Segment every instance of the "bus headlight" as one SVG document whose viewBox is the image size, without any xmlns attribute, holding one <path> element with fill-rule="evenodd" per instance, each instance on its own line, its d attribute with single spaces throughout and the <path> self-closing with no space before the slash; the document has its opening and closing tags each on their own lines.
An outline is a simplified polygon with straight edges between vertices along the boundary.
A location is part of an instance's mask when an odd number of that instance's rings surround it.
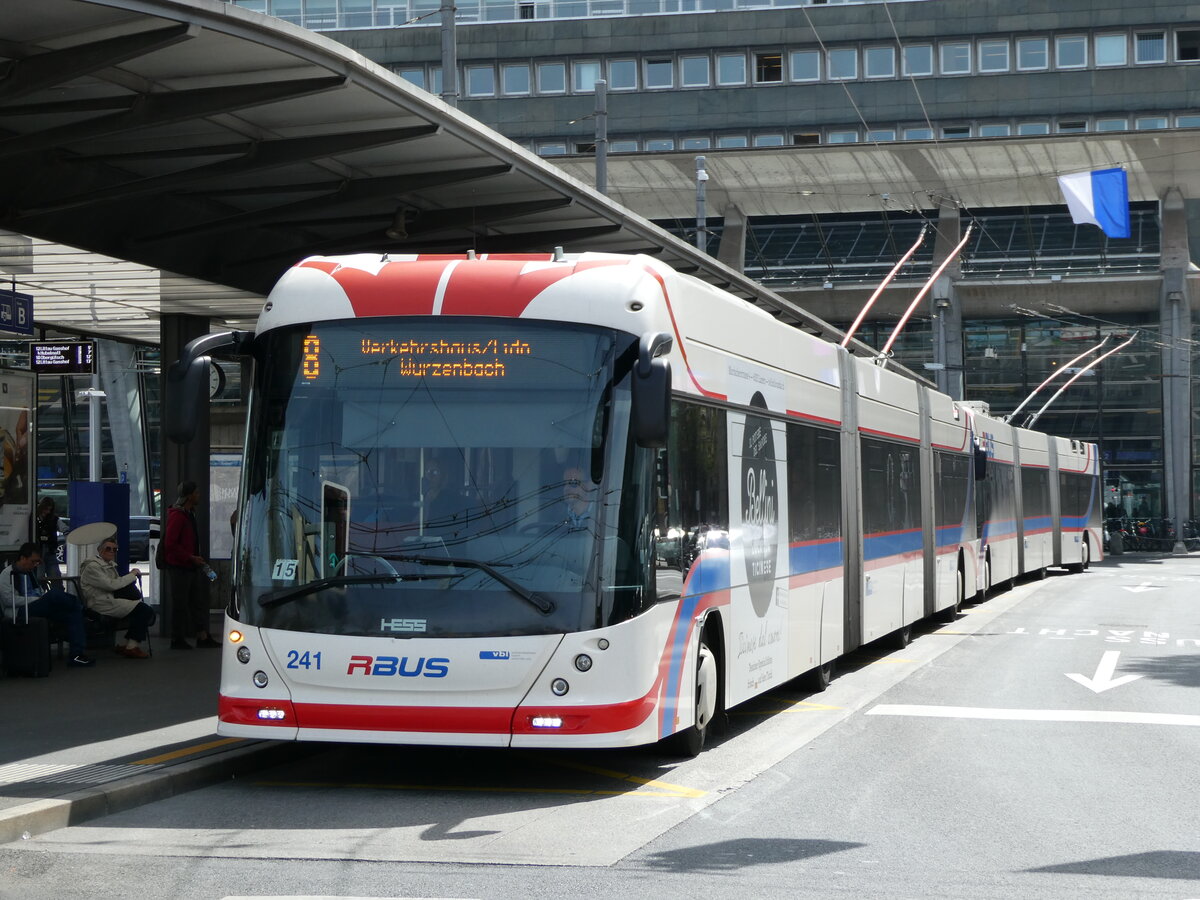
<svg viewBox="0 0 1200 900">
<path fill-rule="evenodd" d="M 252 677 L 253 683 L 260 688 L 265 688 L 267 685 L 269 680 L 267 675 L 264 671 L 260 670 L 254 673 Z"/>
<path fill-rule="evenodd" d="M 236 650 L 236 656 L 239 662 L 245 664 L 249 662 L 251 654 L 249 648 L 243 644 Z"/>
<path fill-rule="evenodd" d="M 589 671 L 593 663 L 591 658 L 588 654 L 581 653 L 575 657 L 574 664 L 577 670 L 581 672 L 585 672 Z"/>
<path fill-rule="evenodd" d="M 564 678 L 555 678 L 551 683 L 550 688 L 553 694 L 560 697 L 566 695 L 569 690 L 569 684 Z"/>
</svg>

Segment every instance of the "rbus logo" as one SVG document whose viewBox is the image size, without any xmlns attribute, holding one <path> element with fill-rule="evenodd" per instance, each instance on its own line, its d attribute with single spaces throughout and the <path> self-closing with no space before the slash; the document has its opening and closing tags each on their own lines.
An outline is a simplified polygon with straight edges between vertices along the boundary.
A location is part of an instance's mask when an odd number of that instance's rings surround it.
<svg viewBox="0 0 1200 900">
<path fill-rule="evenodd" d="M 742 459 L 742 524 L 746 573 L 753 607 L 760 618 L 767 614 L 771 603 L 778 549 L 778 492 L 773 434 L 770 420 L 748 414 L 745 420 Z M 761 392 L 755 392 L 750 402 L 751 407 L 767 410 L 767 403 Z"/>
<path fill-rule="evenodd" d="M 449 658 L 418 658 L 382 656 L 378 657 L 364 656 L 351 656 L 346 675 L 352 675 L 357 671 L 364 675 L 385 676 L 440 678 L 447 677 Z"/>
</svg>

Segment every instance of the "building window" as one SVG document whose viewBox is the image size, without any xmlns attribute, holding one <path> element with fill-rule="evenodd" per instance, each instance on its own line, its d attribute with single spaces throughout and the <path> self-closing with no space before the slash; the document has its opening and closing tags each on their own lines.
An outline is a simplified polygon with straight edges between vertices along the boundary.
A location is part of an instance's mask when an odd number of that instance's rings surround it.
<svg viewBox="0 0 1200 900">
<path fill-rule="evenodd" d="M 738 85 L 746 83 L 746 59 L 744 55 L 721 54 L 716 57 L 717 69 L 717 79 L 719 85 Z"/>
<path fill-rule="evenodd" d="M 596 145 L 594 141 L 587 142 L 577 143 L 574 146 L 574 153 L 579 155 L 588 154 L 595 154 L 596 150 Z"/>
<path fill-rule="evenodd" d="M 1017 134 L 1023 136 L 1046 135 L 1050 133 L 1050 129 L 1048 123 L 1042 122 L 1027 122 L 1018 124 Z"/>
<path fill-rule="evenodd" d="M 978 67 L 980 72 L 1006 72 L 1010 69 L 1009 54 L 1009 45 L 1007 41 L 980 41 L 978 47 Z"/>
<path fill-rule="evenodd" d="M 1057 125 L 1057 133 L 1083 133 L 1087 131 L 1087 123 L 1083 120 L 1060 120 Z"/>
<path fill-rule="evenodd" d="M 778 53 L 755 53 L 755 83 L 778 83 L 783 81 L 782 56 Z"/>
<path fill-rule="evenodd" d="M 794 51 L 789 54 L 790 76 L 793 82 L 810 82 L 820 80 L 821 75 L 820 56 L 819 51 L 807 50 L 805 51 Z"/>
<path fill-rule="evenodd" d="M 467 66 L 465 72 L 466 87 L 467 97 L 478 97 L 495 96 L 495 73 L 492 66 Z"/>
<path fill-rule="evenodd" d="M 752 144 L 756 147 L 772 147 L 784 145 L 784 138 L 782 134 L 763 134 L 754 136 Z"/>
<path fill-rule="evenodd" d="M 942 128 L 942 139 L 963 139 L 971 137 L 971 130 L 969 125 L 959 125 L 957 126 L 946 126 Z"/>
<path fill-rule="evenodd" d="M 644 84 L 647 89 L 662 89 L 674 87 L 674 80 L 672 60 L 668 58 L 654 58 L 645 60 L 644 67 Z"/>
<path fill-rule="evenodd" d="M 519 20 L 531 20 L 535 18 L 535 5 L 532 3 L 521 3 L 519 6 Z"/>
<path fill-rule="evenodd" d="M 829 80 L 851 80 L 857 78 L 857 50 L 848 48 L 828 50 L 827 73 Z"/>
<path fill-rule="evenodd" d="M 1176 117 L 1176 126 L 1182 128 L 1193 128 L 1200 127 L 1200 115 L 1192 114 L 1180 115 Z"/>
<path fill-rule="evenodd" d="M 626 153 L 637 152 L 639 148 L 638 140 L 616 140 L 609 143 L 609 152 L 614 153 Z"/>
<path fill-rule="evenodd" d="M 645 141 L 645 149 L 649 152 L 654 152 L 673 151 L 675 148 L 675 141 L 671 138 L 661 138 L 657 139 L 649 139 Z"/>
<path fill-rule="evenodd" d="M 440 95 L 443 89 L 442 70 L 440 66 L 436 66 L 429 69 L 429 86 L 428 90 L 432 93 Z"/>
<path fill-rule="evenodd" d="M 690 137 L 682 139 L 680 149 L 685 151 L 694 150 L 703 150 L 711 148 L 711 140 L 707 137 Z"/>
<path fill-rule="evenodd" d="M 903 48 L 903 75 L 907 77 L 912 76 L 928 76 L 933 74 L 933 49 L 931 45 L 911 45 Z"/>
<path fill-rule="evenodd" d="M 792 144 L 796 146 L 815 146 L 821 143 L 820 133 L 812 132 L 798 132 L 793 134 L 792 140 Z"/>
<path fill-rule="evenodd" d="M 424 90 L 426 86 L 425 70 L 422 66 L 421 68 L 406 68 L 397 70 L 397 74 L 403 79 Z"/>
<path fill-rule="evenodd" d="M 893 129 L 875 129 L 867 132 L 867 140 L 871 142 L 890 142 L 896 140 L 896 131 Z"/>
<path fill-rule="evenodd" d="M 1096 132 L 1116 132 L 1128 130 L 1128 119 L 1120 118 L 1097 119 L 1095 126 Z"/>
<path fill-rule="evenodd" d="M 969 43 L 963 42 L 942 43 L 939 48 L 940 52 L 940 70 L 942 75 L 969 74 L 971 69 L 971 48 Z"/>
<path fill-rule="evenodd" d="M 581 61 L 572 63 L 572 76 L 573 92 L 578 93 L 589 93 L 594 92 L 596 82 L 601 79 L 601 67 L 599 61 Z"/>
<path fill-rule="evenodd" d="M 565 143 L 557 142 L 541 143 L 537 149 L 538 155 L 543 156 L 557 156 L 566 154 L 567 148 Z"/>
<path fill-rule="evenodd" d="M 1061 36 L 1055 38 L 1056 67 L 1060 69 L 1087 67 L 1087 40 L 1085 36 L 1077 35 Z"/>
<path fill-rule="evenodd" d="M 843 130 L 841 131 L 830 131 L 827 139 L 827 143 L 832 144 L 845 144 L 858 142 L 858 132 L 855 130 Z"/>
<path fill-rule="evenodd" d="M 1176 60 L 1181 62 L 1200 61 L 1200 31 L 1194 30 L 1181 30 L 1176 33 Z"/>
<path fill-rule="evenodd" d="M 502 88 L 504 93 L 508 95 L 526 95 L 530 93 L 531 85 L 530 67 L 526 64 L 512 64 L 502 66 Z"/>
<path fill-rule="evenodd" d="M 931 128 L 925 127 L 911 127 L 903 129 L 902 135 L 904 140 L 933 140 L 933 132 Z"/>
<path fill-rule="evenodd" d="M 1127 39 L 1125 34 L 1104 34 L 1094 36 L 1094 58 L 1096 67 L 1113 66 L 1123 66 L 1127 64 Z"/>
<path fill-rule="evenodd" d="M 979 127 L 979 135 L 982 138 L 997 137 L 1005 137 L 1010 136 L 1011 130 L 1009 124 L 988 124 Z"/>
<path fill-rule="evenodd" d="M 539 92 L 548 94 L 555 93 L 564 93 L 566 88 L 566 69 L 564 63 L 538 63 L 537 68 L 537 83 Z"/>
<path fill-rule="evenodd" d="M 681 58 L 680 65 L 682 87 L 707 87 L 710 83 L 710 59 L 706 56 L 691 56 Z"/>
<path fill-rule="evenodd" d="M 1144 117 L 1139 117 L 1135 119 L 1135 130 L 1150 130 L 1168 128 L 1168 122 L 1167 117 L 1163 116 L 1148 116 Z"/>
<path fill-rule="evenodd" d="M 864 72 L 867 78 L 894 78 L 896 74 L 895 52 L 893 47 L 887 46 L 885 47 L 869 47 L 864 50 Z"/>
<path fill-rule="evenodd" d="M 1135 63 L 1140 64 L 1147 64 L 1162 63 L 1166 62 L 1165 39 L 1164 32 L 1152 32 L 1138 33 L 1135 38 Z"/>
<path fill-rule="evenodd" d="M 610 90 L 635 90 L 637 86 L 637 61 L 630 59 L 608 61 L 608 78 Z"/>
<path fill-rule="evenodd" d="M 717 148 L 745 148 L 749 146 L 748 138 L 744 135 L 725 135 L 718 136 L 716 144 Z"/>
<path fill-rule="evenodd" d="M 1017 40 L 1017 66 L 1019 70 L 1045 70 L 1048 66 L 1048 42 L 1046 38 L 1028 38 Z"/>
</svg>

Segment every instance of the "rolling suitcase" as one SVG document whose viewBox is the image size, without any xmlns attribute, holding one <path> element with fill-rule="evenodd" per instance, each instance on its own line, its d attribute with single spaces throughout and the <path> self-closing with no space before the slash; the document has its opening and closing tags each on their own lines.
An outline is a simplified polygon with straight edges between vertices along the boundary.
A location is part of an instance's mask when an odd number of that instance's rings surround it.
<svg viewBox="0 0 1200 900">
<path fill-rule="evenodd" d="M 28 607 L 25 607 L 25 623 L 17 623 L 17 612 L 14 607 L 12 621 L 5 620 L 0 631 L 0 650 L 3 656 L 3 664 L 6 674 L 12 676 L 43 677 L 48 676 L 51 666 L 48 622 L 45 618 L 29 616 Z"/>
</svg>

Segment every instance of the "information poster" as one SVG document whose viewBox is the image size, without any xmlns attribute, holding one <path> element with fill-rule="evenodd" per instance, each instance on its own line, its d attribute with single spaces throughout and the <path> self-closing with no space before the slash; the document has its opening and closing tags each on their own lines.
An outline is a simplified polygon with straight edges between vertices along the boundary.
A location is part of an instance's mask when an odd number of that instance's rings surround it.
<svg viewBox="0 0 1200 900">
<path fill-rule="evenodd" d="M 11 550 L 30 539 L 30 526 L 33 483 L 31 418 L 32 378 L 26 374 L 6 373 L 0 380 L 0 546 Z"/>
<path fill-rule="evenodd" d="M 209 557 L 213 559 L 229 559 L 232 555 L 233 539 L 232 516 L 237 507 L 242 464 L 242 453 L 210 453 L 210 495 L 209 510 L 210 514 Z"/>
</svg>

